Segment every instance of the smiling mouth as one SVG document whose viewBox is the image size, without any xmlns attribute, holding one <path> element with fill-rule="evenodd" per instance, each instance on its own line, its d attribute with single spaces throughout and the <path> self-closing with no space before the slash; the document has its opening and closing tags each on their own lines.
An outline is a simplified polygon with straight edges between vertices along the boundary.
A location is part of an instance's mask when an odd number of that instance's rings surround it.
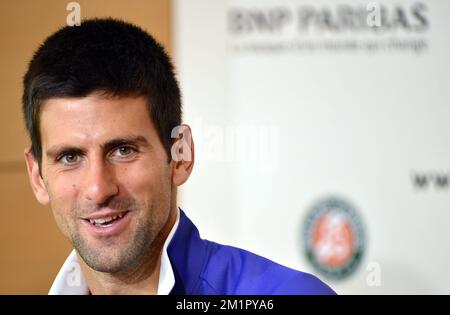
<svg viewBox="0 0 450 315">
<path fill-rule="evenodd" d="M 93 225 L 97 227 L 109 227 L 113 225 L 121 220 L 127 215 L 129 211 L 125 211 L 114 216 L 105 217 L 96 219 L 85 219 L 85 221 L 86 221 Z"/>
</svg>

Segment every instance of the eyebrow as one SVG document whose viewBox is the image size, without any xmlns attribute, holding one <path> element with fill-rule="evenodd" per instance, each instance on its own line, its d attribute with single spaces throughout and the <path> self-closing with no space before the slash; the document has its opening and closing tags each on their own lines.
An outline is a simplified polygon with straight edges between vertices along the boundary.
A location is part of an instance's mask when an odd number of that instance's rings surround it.
<svg viewBox="0 0 450 315">
<path fill-rule="evenodd" d="M 151 145 L 144 136 L 130 136 L 128 137 L 123 137 L 112 139 L 102 144 L 101 147 L 104 152 L 108 152 L 114 148 L 125 145 L 131 145 L 142 146 L 151 148 Z M 53 146 L 46 151 L 47 158 L 55 158 L 60 155 L 64 153 L 81 154 L 85 153 L 87 150 L 79 147 L 71 146 Z"/>
</svg>

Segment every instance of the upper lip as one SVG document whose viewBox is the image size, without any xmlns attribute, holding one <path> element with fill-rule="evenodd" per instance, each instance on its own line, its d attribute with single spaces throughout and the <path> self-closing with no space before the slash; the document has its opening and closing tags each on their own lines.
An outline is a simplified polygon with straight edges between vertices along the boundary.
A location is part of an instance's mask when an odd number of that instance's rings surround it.
<svg viewBox="0 0 450 315">
<path fill-rule="evenodd" d="M 114 217 L 120 214 L 126 214 L 124 213 L 129 211 L 127 210 L 119 211 L 115 211 L 105 210 L 107 211 L 102 211 L 96 212 L 88 216 L 82 217 L 82 219 L 89 220 L 94 220 L 104 218 Z"/>
</svg>

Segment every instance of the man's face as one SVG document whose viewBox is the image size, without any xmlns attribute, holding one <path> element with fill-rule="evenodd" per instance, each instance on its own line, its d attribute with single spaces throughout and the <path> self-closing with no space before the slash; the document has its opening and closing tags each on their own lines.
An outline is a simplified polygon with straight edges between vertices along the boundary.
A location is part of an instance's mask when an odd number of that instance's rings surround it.
<svg viewBox="0 0 450 315">
<path fill-rule="evenodd" d="M 158 235 L 168 224 L 170 211 L 175 207 L 175 192 L 172 188 L 172 169 L 157 133 L 149 117 L 145 98 L 137 97 L 109 98 L 96 93 L 83 98 L 59 98 L 47 100 L 41 110 L 40 125 L 42 144 L 42 176 L 55 219 L 60 229 L 70 240 L 87 265 L 97 271 L 110 272 L 124 271 L 135 266 L 148 252 L 152 243 Z"/>
</svg>

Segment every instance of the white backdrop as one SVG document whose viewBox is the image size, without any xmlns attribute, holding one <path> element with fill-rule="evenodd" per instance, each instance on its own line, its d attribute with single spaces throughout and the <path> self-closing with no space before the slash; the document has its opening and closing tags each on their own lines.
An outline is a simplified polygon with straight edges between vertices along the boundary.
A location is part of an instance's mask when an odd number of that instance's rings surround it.
<svg viewBox="0 0 450 315">
<path fill-rule="evenodd" d="M 196 150 L 196 164 L 191 179 L 182 187 L 180 205 L 199 227 L 202 237 L 247 249 L 293 268 L 312 272 L 327 282 L 339 293 L 373 294 L 388 293 L 450 293 L 450 187 L 448 183 L 450 172 L 450 1 L 380 1 L 384 28 L 374 30 L 361 25 L 368 1 L 274 1 L 244 1 L 176 0 L 173 4 L 176 65 L 183 95 L 184 121 L 192 126 Z M 329 280 L 314 269 L 305 257 L 303 246 L 303 225 L 306 214 L 317 201 L 328 196 L 337 196 L 352 203 L 363 221 L 366 238 L 365 251 L 361 263 L 354 273 L 342 280 Z M 368 281 L 374 264 L 377 268 L 377 283 Z"/>
</svg>

